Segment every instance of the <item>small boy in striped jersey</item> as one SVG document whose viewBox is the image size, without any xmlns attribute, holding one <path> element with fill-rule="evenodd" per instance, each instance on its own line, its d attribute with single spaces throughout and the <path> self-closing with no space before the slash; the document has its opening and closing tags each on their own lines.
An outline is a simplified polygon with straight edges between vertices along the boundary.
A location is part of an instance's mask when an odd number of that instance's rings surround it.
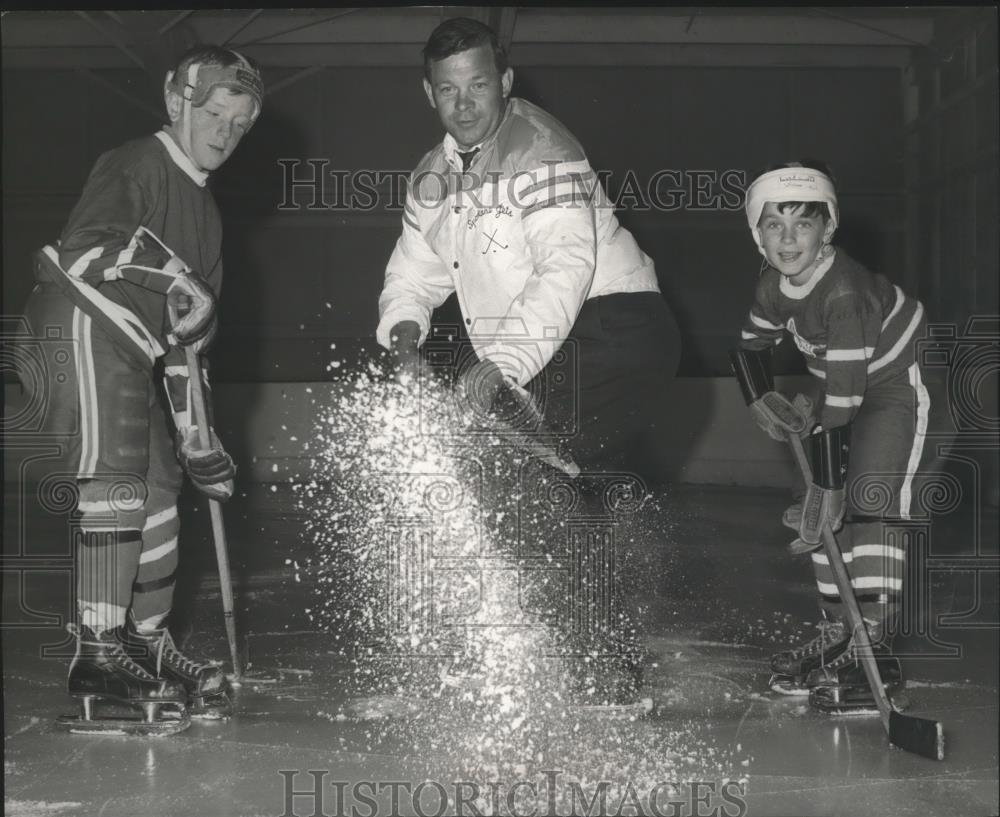
<svg viewBox="0 0 1000 817">
<path fill-rule="evenodd" d="M 905 554 L 898 537 L 885 536 L 892 521 L 909 519 L 914 475 L 921 458 L 930 402 L 915 355 L 915 343 L 926 331 L 924 307 L 880 274 L 871 272 L 831 242 L 840 219 L 832 175 L 820 163 L 792 163 L 759 175 L 747 189 L 746 208 L 749 227 L 765 263 L 734 360 L 744 395 L 760 425 L 778 440 L 804 429 L 814 472 L 798 522 L 799 538 L 791 545 L 794 552 L 811 552 L 822 612 L 819 636 L 772 657 L 772 688 L 790 694 L 809 694 L 812 705 L 831 712 L 875 705 L 860 664 L 856 659 L 845 614 L 828 560 L 820 547 L 822 526 L 829 521 L 837 536 L 857 599 L 878 652 L 886 653 L 900 608 Z M 772 348 L 788 331 L 821 386 L 822 400 L 815 419 L 773 391 L 769 360 Z M 889 693 L 903 686 L 898 661 L 885 657 L 879 662 Z"/>
</svg>

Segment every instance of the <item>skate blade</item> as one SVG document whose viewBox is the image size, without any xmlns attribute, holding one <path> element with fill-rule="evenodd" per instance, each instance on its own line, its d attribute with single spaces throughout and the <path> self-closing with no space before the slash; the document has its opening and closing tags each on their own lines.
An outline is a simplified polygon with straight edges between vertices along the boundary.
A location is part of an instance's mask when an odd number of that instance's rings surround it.
<svg viewBox="0 0 1000 817">
<path fill-rule="evenodd" d="M 783 681 L 781 676 L 773 676 L 768 683 L 769 688 L 774 692 L 786 697 L 796 697 L 794 698 L 807 697 L 809 694 L 809 689 L 803 685 L 795 684 L 785 676 Z"/>
<path fill-rule="evenodd" d="M 187 705 L 187 711 L 191 718 L 199 720 L 223 720 L 228 719 L 233 715 L 234 707 L 231 698 L 224 693 L 215 692 L 201 697 L 193 696 L 189 698 Z"/>
<path fill-rule="evenodd" d="M 574 707 L 575 711 L 585 714 L 609 719 L 634 720 L 651 714 L 654 708 L 652 698 L 646 697 L 634 702 L 625 704 L 581 705 Z"/>
<path fill-rule="evenodd" d="M 162 737 L 176 734 L 189 728 L 191 724 L 190 718 L 185 715 L 177 717 L 149 722 L 138 718 L 102 718 L 87 720 L 79 716 L 60 716 L 55 723 L 59 729 L 73 734 L 90 735 L 150 737 Z"/>
<path fill-rule="evenodd" d="M 208 706 L 200 708 L 189 707 L 188 713 L 191 719 L 202 721 L 218 721 L 230 719 L 233 715 L 233 710 L 231 706 L 219 706 L 217 707 Z"/>
<path fill-rule="evenodd" d="M 828 716 L 847 717 L 879 717 L 881 713 L 876 703 L 870 699 L 861 701 L 841 700 L 831 697 L 811 693 L 809 703 L 811 707 Z M 886 690 L 893 708 L 900 713 L 909 708 L 910 704 L 909 698 L 903 693 Z"/>
</svg>

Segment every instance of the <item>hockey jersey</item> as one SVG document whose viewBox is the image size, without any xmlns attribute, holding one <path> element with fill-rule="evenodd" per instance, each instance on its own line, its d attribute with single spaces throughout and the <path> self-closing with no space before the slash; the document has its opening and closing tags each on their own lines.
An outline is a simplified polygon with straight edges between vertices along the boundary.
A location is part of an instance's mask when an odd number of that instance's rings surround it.
<svg viewBox="0 0 1000 817">
<path fill-rule="evenodd" d="M 55 247 L 45 247 L 39 254 L 36 268 L 39 278 L 59 284 L 68 297 L 100 323 L 135 360 L 151 366 L 155 359 L 163 356 L 170 399 L 177 423 L 190 425 L 187 374 L 182 348 L 170 345 L 165 295 L 178 273 L 179 261 L 202 276 L 218 296 L 222 285 L 221 216 L 206 183 L 208 174 L 198 170 L 164 130 L 154 135 L 129 142 L 99 157 Z"/>
<path fill-rule="evenodd" d="M 557 119 L 523 99 L 511 98 L 497 130 L 481 144 L 467 172 L 458 156 L 458 145 L 450 134 L 424 157 L 411 175 L 402 220 L 402 233 L 389 260 L 379 304 L 378 341 L 388 349 L 390 329 L 405 319 L 419 324 L 422 342 L 428 332 L 431 312 L 455 291 L 476 353 L 495 362 L 505 374 L 523 385 L 538 373 L 566 339 L 586 299 L 618 292 L 659 291 L 653 262 L 621 225 L 579 143 Z"/>
<path fill-rule="evenodd" d="M 819 420 L 825 429 L 850 423 L 862 404 L 868 386 L 885 382 L 906 371 L 915 361 L 915 346 L 926 324 L 923 306 L 881 275 L 870 272 L 839 248 L 830 262 L 820 267 L 806 285 L 796 287 L 770 266 L 763 272 L 757 286 L 755 300 L 741 332 L 741 343 L 744 348 L 762 350 L 779 342 L 787 330 L 805 358 L 808 370 L 824 382 L 823 399 Z"/>
</svg>

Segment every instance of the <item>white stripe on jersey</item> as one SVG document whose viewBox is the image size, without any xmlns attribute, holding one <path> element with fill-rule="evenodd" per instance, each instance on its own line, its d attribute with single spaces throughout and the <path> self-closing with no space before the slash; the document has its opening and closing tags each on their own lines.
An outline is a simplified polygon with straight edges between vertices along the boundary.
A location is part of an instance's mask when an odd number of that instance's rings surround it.
<svg viewBox="0 0 1000 817">
<path fill-rule="evenodd" d="M 784 328 L 782 325 L 772 323 L 756 315 L 751 311 L 749 315 L 751 322 L 762 328 L 770 330 L 780 330 Z"/>
<path fill-rule="evenodd" d="M 832 407 L 841 408 L 849 408 L 862 405 L 863 400 L 863 396 L 856 395 L 846 396 L 840 396 L 827 394 L 825 398 L 825 404 Z"/>
<path fill-rule="evenodd" d="M 133 342 L 137 349 L 147 356 L 151 363 L 159 356 L 163 355 L 165 351 L 156 338 L 148 332 L 135 315 L 127 309 L 115 303 L 102 294 L 94 287 L 68 274 L 68 279 L 77 290 L 81 294 L 112 321 Z M 42 251 L 60 270 L 58 255 L 51 246 L 45 246 Z M 76 269 L 79 259 L 72 269 Z"/>
<path fill-rule="evenodd" d="M 826 356 L 826 360 L 839 362 L 846 361 L 855 361 L 866 360 L 870 358 L 874 352 L 874 347 L 863 347 L 865 348 L 827 350 Z"/>
<path fill-rule="evenodd" d="M 908 327 L 890 350 L 884 355 L 878 359 L 870 363 L 867 368 L 869 373 L 875 372 L 893 361 L 899 356 L 910 341 L 923 315 L 923 305 L 917 302 L 916 309 Z"/>
</svg>

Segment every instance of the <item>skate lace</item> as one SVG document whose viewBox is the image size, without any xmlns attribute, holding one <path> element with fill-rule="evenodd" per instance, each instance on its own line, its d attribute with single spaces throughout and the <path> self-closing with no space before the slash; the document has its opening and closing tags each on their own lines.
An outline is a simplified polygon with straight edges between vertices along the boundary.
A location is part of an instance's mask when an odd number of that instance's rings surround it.
<svg viewBox="0 0 1000 817">
<path fill-rule="evenodd" d="M 824 653 L 827 647 L 832 645 L 839 641 L 842 636 L 842 629 L 839 624 L 829 621 L 821 621 L 817 626 L 819 630 L 818 635 L 809 641 L 792 651 L 793 656 L 798 657 Z"/>
<path fill-rule="evenodd" d="M 198 662 L 187 657 L 177 649 L 169 632 L 165 631 L 160 640 L 157 653 L 157 673 L 159 674 L 164 660 L 169 664 L 180 669 L 188 674 L 196 674 L 210 665 Z"/>
<path fill-rule="evenodd" d="M 81 643 L 93 647 L 104 647 L 109 657 L 125 669 L 141 678 L 152 679 L 153 677 L 146 669 L 134 661 L 122 644 L 116 639 L 111 641 L 91 640 L 83 641 L 81 637 Z M 73 625 L 68 625 L 67 630 L 74 635 L 80 638 L 80 629 Z"/>
</svg>

